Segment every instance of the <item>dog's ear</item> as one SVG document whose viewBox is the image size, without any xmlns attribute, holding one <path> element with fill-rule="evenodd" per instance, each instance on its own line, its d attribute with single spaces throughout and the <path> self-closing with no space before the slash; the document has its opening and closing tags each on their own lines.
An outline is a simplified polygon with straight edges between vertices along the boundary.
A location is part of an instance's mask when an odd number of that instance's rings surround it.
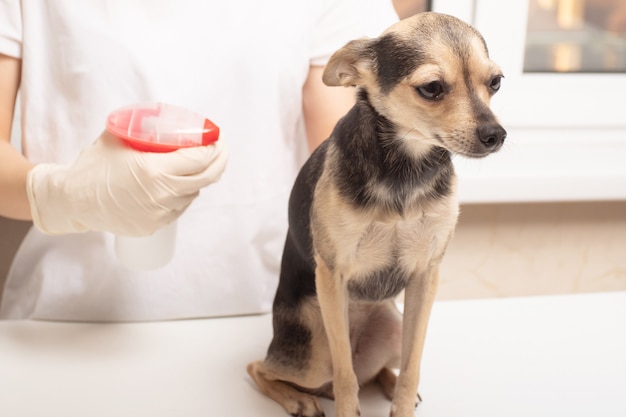
<svg viewBox="0 0 626 417">
<path fill-rule="evenodd" d="M 322 79 L 325 84 L 329 86 L 341 86 L 348 87 L 362 85 L 365 73 L 372 68 L 372 56 L 370 47 L 372 40 L 364 38 L 351 41 L 332 55 L 323 73 Z"/>
</svg>

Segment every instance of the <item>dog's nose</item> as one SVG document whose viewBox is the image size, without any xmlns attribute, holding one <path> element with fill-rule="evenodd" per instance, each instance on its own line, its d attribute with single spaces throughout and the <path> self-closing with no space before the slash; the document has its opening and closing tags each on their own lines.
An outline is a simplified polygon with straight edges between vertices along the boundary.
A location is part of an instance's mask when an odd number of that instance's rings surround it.
<svg viewBox="0 0 626 417">
<path fill-rule="evenodd" d="M 484 125 L 477 128 L 477 135 L 480 141 L 485 147 L 488 150 L 493 150 L 501 146 L 505 139 L 507 134 L 506 130 L 498 124 L 487 124 L 489 125 Z"/>
</svg>

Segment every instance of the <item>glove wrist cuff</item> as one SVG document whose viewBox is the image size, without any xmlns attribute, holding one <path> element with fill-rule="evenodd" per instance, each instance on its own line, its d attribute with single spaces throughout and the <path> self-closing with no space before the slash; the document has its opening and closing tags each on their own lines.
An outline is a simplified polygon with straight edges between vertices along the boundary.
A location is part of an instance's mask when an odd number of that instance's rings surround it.
<svg viewBox="0 0 626 417">
<path fill-rule="evenodd" d="M 86 231 L 85 227 L 74 221 L 71 209 L 71 199 L 64 190 L 63 184 L 67 168 L 60 165 L 48 163 L 41 163 L 32 168 L 27 175 L 26 189 L 33 223 L 37 229 L 46 234 L 57 235 Z"/>
</svg>

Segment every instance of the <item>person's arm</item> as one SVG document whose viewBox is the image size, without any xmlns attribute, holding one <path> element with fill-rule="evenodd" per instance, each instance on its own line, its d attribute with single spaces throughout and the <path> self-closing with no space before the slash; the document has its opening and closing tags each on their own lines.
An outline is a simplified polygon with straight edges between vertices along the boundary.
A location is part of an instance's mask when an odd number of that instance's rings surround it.
<svg viewBox="0 0 626 417">
<path fill-rule="evenodd" d="M 428 7 L 426 0 L 393 0 L 392 2 L 395 9 L 400 19 L 403 19 L 411 16 L 417 13 L 427 11 Z"/>
<path fill-rule="evenodd" d="M 309 72 L 306 82 L 303 88 L 303 107 L 308 145 L 311 152 L 322 142 L 328 138 L 338 120 L 355 104 L 355 90 L 352 88 L 326 86 L 322 81 L 323 66 L 311 66 Z"/>
<path fill-rule="evenodd" d="M 20 82 L 21 60 L 0 54 L 0 216 L 23 220 L 31 220 L 31 213 L 26 191 L 26 182 L 27 174 L 33 165 L 15 148 L 11 144 L 11 132 L 15 103 Z"/>
<path fill-rule="evenodd" d="M 117 139 L 105 132 L 93 143 L 84 149 L 73 163 L 66 165 L 51 163 L 32 164 L 11 145 L 10 137 L 16 97 L 20 82 L 21 60 L 0 55 L 0 216 L 33 221 L 35 227 L 47 234 L 64 234 L 91 230 L 111 232 L 122 235 L 140 236 L 150 234 L 177 218 L 198 194 L 200 189 L 218 180 L 225 167 L 227 156 L 222 139 L 215 145 L 188 148 L 169 153 L 150 153 L 136 152 L 121 145 Z"/>
</svg>

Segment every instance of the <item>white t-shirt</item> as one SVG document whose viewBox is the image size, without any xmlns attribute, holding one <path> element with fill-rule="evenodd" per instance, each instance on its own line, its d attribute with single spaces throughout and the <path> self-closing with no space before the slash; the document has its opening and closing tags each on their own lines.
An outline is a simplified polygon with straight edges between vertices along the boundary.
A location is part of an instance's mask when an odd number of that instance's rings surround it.
<svg viewBox="0 0 626 417">
<path fill-rule="evenodd" d="M 231 151 L 228 166 L 220 182 L 205 189 L 178 221 L 175 258 L 164 268 L 136 273 L 123 266 L 113 254 L 113 235 L 93 232 L 51 237 L 33 228 L 26 237 L 9 272 L 0 309 L 0 317 L 63 320 L 156 320 L 256 313 L 269 311 L 277 283 L 281 253 L 285 237 L 288 195 L 306 147 L 302 132 L 301 91 L 310 65 L 324 65 L 331 54 L 349 40 L 366 35 L 376 36 L 396 19 L 390 0 L 292 0 L 194 1 L 117 0 L 85 1 L 1 0 L 0 5 L 0 53 L 22 58 L 21 111 L 22 149 L 31 161 L 69 163 L 103 131 L 106 116 L 114 109 L 141 101 L 160 101 L 184 106 L 204 115 L 219 125 Z"/>
</svg>

